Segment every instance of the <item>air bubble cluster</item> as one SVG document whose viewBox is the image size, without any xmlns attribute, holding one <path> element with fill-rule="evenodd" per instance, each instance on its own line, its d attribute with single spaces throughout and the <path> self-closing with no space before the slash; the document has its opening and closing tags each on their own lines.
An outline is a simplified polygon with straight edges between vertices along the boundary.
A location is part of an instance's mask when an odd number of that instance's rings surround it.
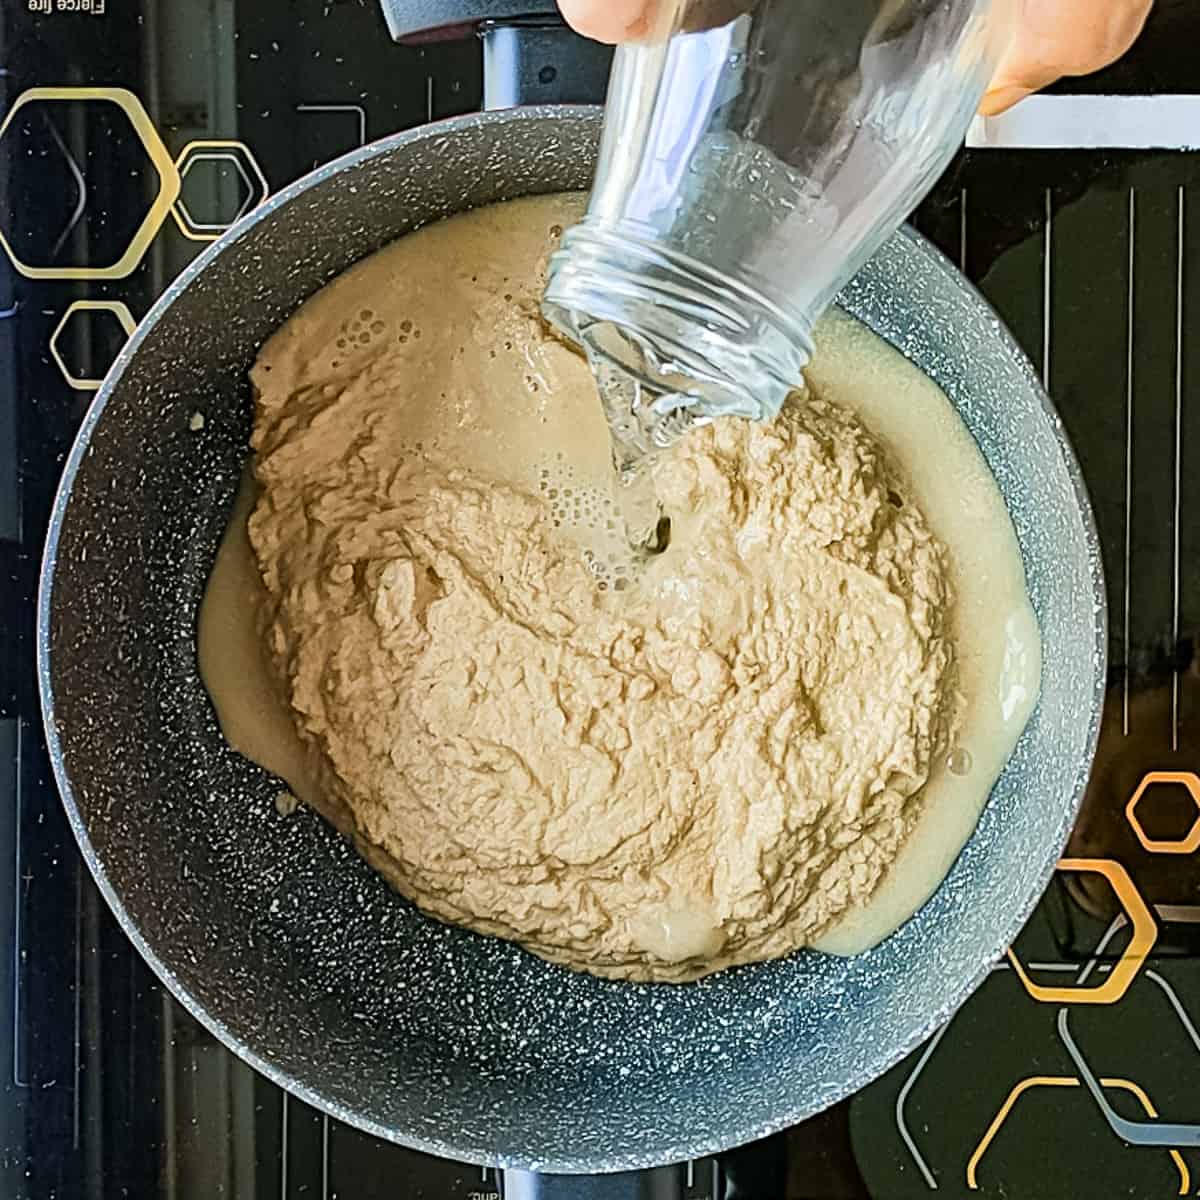
<svg viewBox="0 0 1200 1200">
<path fill-rule="evenodd" d="M 363 308 L 342 323 L 335 345 L 338 352 L 348 354 L 367 347 L 379 338 L 389 334 L 389 323 L 369 308 Z M 420 338 L 421 333 L 412 320 L 407 318 L 398 323 L 396 339 L 401 344 Z M 334 367 L 340 365 L 340 358 L 330 364 Z"/>
<path fill-rule="evenodd" d="M 539 491 L 548 504 L 554 526 L 580 544 L 584 561 L 597 583 L 598 590 L 620 592 L 629 587 L 635 572 L 635 553 L 627 537 L 625 526 L 614 496 L 607 491 L 591 484 L 580 483 L 573 467 L 562 462 L 560 456 L 552 465 L 541 467 L 538 480 Z"/>
</svg>

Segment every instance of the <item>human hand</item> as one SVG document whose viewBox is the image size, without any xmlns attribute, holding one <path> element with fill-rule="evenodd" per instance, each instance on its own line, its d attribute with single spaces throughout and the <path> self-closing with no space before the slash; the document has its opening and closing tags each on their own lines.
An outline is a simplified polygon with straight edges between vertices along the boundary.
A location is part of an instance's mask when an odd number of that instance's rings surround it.
<svg viewBox="0 0 1200 1200">
<path fill-rule="evenodd" d="M 1010 0 L 1017 12 L 1014 39 L 983 99 L 980 110 L 985 115 L 995 115 L 1061 77 L 1087 74 L 1109 65 L 1124 54 L 1138 37 L 1154 0 Z M 581 34 L 608 42 L 634 41 L 648 33 L 663 0 L 559 0 L 564 16 Z"/>
<path fill-rule="evenodd" d="M 1065 76 L 1087 75 L 1111 64 L 1125 54 L 1139 36 L 1152 7 L 1153 0 L 1016 0 L 1017 13 L 1014 41 L 985 94 L 979 110 L 986 116 L 999 114 L 1032 93 Z"/>
</svg>

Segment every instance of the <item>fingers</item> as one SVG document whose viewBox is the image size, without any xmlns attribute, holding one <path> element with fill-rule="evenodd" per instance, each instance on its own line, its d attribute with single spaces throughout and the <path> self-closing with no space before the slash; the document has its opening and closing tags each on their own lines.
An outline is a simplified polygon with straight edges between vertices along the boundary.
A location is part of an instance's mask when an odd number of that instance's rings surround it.
<svg viewBox="0 0 1200 1200">
<path fill-rule="evenodd" d="M 1015 40 L 988 89 L 979 109 L 983 115 L 995 115 L 1063 76 L 1087 74 L 1107 66 L 1126 52 L 1140 33 L 1152 6 L 1152 0 L 1010 0 L 1017 12 Z M 559 0 L 564 17 L 578 32 L 601 41 L 617 43 L 642 38 L 650 32 L 662 0 Z"/>
<path fill-rule="evenodd" d="M 1014 41 L 979 107 L 984 116 L 1000 113 L 1028 95 L 1064 76 L 1085 75 L 1111 64 L 1130 48 L 1143 28 L 1152 6 L 1152 0 L 1016 0 L 1018 12 Z"/>
<path fill-rule="evenodd" d="M 654 10 L 657 6 L 656 0 L 559 0 L 560 8 L 565 18 L 579 33 L 600 41 L 614 43 L 633 40 L 643 36 L 649 31 Z"/>
</svg>

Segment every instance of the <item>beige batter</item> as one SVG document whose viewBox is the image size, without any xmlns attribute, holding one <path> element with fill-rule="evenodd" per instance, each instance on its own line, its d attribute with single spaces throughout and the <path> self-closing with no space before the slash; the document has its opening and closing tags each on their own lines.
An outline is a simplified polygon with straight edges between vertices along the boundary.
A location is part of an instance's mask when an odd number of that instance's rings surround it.
<svg viewBox="0 0 1200 1200">
<path fill-rule="evenodd" d="M 768 426 L 732 419 L 695 432 L 656 464 L 656 486 L 673 523 L 668 550 L 641 567 L 625 552 L 601 412 L 586 364 L 548 335 L 537 314 L 545 261 L 556 234 L 579 213 L 576 198 L 519 200 L 458 217 L 403 239 L 327 286 L 265 345 L 256 366 L 255 464 L 219 558 L 201 616 L 200 663 L 228 739 L 336 823 L 396 887 L 436 916 L 517 940 L 542 956 L 616 978 L 681 980 L 810 945 L 844 954 L 872 945 L 913 912 L 934 889 L 966 839 L 1035 699 L 1041 661 L 1011 523 L 987 467 L 944 395 L 913 367 L 855 322 L 836 316 L 822 326 L 808 393 Z"/>
</svg>

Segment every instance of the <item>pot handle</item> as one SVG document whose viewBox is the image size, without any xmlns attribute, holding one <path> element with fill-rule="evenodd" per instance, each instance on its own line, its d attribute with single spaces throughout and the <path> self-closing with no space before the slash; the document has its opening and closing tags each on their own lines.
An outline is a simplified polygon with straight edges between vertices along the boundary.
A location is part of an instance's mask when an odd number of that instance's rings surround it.
<svg viewBox="0 0 1200 1200">
<path fill-rule="evenodd" d="M 418 41 L 446 36 L 464 28 L 473 28 L 486 21 L 504 21 L 532 16 L 553 17 L 558 13 L 556 0 L 379 0 L 391 37 L 397 41 Z"/>
<path fill-rule="evenodd" d="M 605 99 L 614 48 L 581 37 L 557 19 L 530 17 L 508 21 L 489 21 L 480 26 L 483 48 L 484 108 L 491 110 L 520 105 L 602 103 Z"/>
<path fill-rule="evenodd" d="M 682 1167 L 668 1166 L 643 1171 L 594 1176 L 543 1175 L 525 1171 L 505 1170 L 502 1176 L 502 1189 L 504 1200 L 682 1200 L 684 1193 L 684 1171 Z"/>
<path fill-rule="evenodd" d="M 558 14 L 556 0 L 380 0 L 391 36 L 399 42 L 413 44 L 480 35 L 483 48 L 484 108 L 488 110 L 535 104 L 599 104 L 604 101 L 614 48 L 581 37 L 568 28 Z"/>
</svg>

